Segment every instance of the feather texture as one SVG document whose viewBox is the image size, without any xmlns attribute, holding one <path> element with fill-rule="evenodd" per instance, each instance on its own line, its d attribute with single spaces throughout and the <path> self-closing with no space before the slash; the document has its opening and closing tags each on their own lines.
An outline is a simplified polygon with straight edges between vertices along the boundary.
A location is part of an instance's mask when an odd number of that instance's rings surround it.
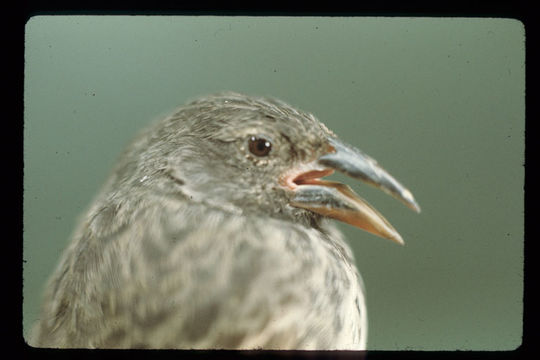
<svg viewBox="0 0 540 360">
<path fill-rule="evenodd" d="M 317 229 L 275 219 L 234 215 L 204 206 L 155 198 L 148 202 L 141 211 L 133 212 L 126 225 L 109 234 L 98 235 L 92 228 L 104 226 L 96 223 L 111 216 L 106 206 L 81 227 L 77 240 L 67 251 L 51 284 L 42 321 L 36 336 L 36 345 L 48 347 L 123 348 L 173 348 L 204 349 L 208 348 L 241 349 L 265 348 L 276 349 L 364 349 L 366 342 L 366 317 L 361 280 L 354 264 L 351 252 L 338 231 L 329 224 Z"/>
</svg>

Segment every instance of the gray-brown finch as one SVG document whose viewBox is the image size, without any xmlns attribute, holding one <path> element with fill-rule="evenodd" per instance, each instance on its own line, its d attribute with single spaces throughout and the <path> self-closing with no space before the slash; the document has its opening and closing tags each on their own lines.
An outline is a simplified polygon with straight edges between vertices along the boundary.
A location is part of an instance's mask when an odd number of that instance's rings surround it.
<svg viewBox="0 0 540 360">
<path fill-rule="evenodd" d="M 350 249 L 328 217 L 346 222 L 382 237 L 402 243 L 401 237 L 385 218 L 345 185 L 321 179 L 336 170 L 376 186 L 400 200 L 413 210 L 420 211 L 411 193 L 364 153 L 344 143 L 312 115 L 296 109 L 278 100 L 229 92 L 200 98 L 180 108 L 172 115 L 154 123 L 128 146 L 105 185 L 83 218 L 48 285 L 40 319 L 30 343 L 35 346 L 89 348 L 366 349 L 367 317 L 363 286 Z"/>
</svg>

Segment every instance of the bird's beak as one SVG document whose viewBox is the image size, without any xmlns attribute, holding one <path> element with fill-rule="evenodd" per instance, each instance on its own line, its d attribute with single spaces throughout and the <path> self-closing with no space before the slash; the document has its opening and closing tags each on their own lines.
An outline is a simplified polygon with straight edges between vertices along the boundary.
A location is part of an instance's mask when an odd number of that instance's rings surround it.
<svg viewBox="0 0 540 360">
<path fill-rule="evenodd" d="M 353 191 L 349 186 L 337 182 L 321 180 L 322 177 L 329 175 L 336 170 L 375 186 L 396 198 L 416 212 L 420 212 L 420 208 L 410 191 L 403 186 L 371 158 L 359 150 L 334 138 L 328 139 L 329 151 L 310 164 L 306 164 L 300 169 L 287 175 L 283 181 L 295 192 L 290 205 L 297 207 L 307 209 L 316 213 L 342 221 L 384 238 L 403 244 L 402 238 L 390 223 L 375 209 Z"/>
</svg>

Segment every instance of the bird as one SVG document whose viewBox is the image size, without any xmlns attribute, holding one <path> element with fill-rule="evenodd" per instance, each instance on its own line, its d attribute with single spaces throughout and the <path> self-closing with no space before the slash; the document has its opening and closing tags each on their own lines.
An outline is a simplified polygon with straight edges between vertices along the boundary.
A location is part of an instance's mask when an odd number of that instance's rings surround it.
<svg viewBox="0 0 540 360">
<path fill-rule="evenodd" d="M 39 319 L 33 329 L 30 345 L 47 348 L 230 349 L 366 350 L 367 346 L 367 311 L 365 289 L 351 249 L 334 222 L 340 221 L 401 244 L 403 239 L 391 224 L 374 208 L 345 184 L 323 178 L 337 171 L 376 187 L 396 198 L 412 210 L 419 212 L 420 207 L 411 193 L 367 154 L 343 141 L 312 114 L 298 109 L 276 98 L 226 91 L 196 98 L 147 126 L 128 145 L 118 159 L 110 175 L 80 221 L 45 289 Z"/>
</svg>

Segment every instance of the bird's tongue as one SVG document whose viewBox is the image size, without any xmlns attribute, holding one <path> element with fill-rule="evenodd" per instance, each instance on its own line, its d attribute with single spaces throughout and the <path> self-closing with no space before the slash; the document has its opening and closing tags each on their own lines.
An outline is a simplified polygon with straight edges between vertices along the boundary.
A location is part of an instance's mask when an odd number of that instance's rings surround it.
<svg viewBox="0 0 540 360">
<path fill-rule="evenodd" d="M 329 152 L 310 163 L 304 165 L 294 179 L 291 175 L 285 177 L 285 185 L 295 192 L 291 202 L 292 206 L 306 209 L 322 215 L 336 219 L 360 228 L 381 237 L 403 244 L 402 238 L 389 222 L 375 209 L 353 191 L 349 186 L 336 182 L 321 180 L 322 177 L 332 174 L 336 170 L 374 186 L 391 195 L 402 202 L 412 210 L 419 212 L 420 208 L 411 193 L 379 165 L 376 161 L 357 149 L 334 137 L 328 138 Z"/>
<path fill-rule="evenodd" d="M 389 239 L 403 245 L 403 240 L 399 234 L 389 222 L 375 209 L 366 201 L 359 196 L 348 186 L 341 183 L 312 178 L 307 181 L 301 182 L 295 190 L 295 196 L 292 201 L 291 205 L 309 210 L 322 215 L 344 222 L 362 229 L 378 236 Z"/>
</svg>

